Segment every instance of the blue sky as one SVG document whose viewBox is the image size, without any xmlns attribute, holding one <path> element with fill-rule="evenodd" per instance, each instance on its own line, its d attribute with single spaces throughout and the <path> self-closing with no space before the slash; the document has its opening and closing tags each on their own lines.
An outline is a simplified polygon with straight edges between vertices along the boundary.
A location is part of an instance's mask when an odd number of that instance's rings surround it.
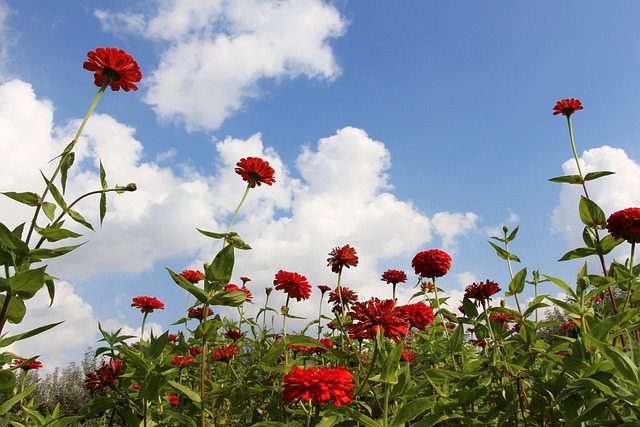
<svg viewBox="0 0 640 427">
<path fill-rule="evenodd" d="M 591 194 L 607 213 L 639 204 L 639 93 L 640 57 L 638 50 L 640 7 L 636 2 L 542 1 L 531 4 L 511 2 L 359 1 L 112 1 L 106 5 L 57 0 L 37 3 L 1 0 L 0 144 L 6 156 L 0 160 L 0 191 L 41 191 L 39 171 L 67 143 L 97 90 L 90 73 L 81 68 L 88 51 L 103 46 L 121 47 L 136 59 L 144 73 L 139 92 L 107 92 L 89 123 L 70 185 L 72 195 L 97 188 L 97 159 L 103 160 L 110 184 L 136 182 L 140 191 L 111 199 L 104 227 L 84 236 L 90 243 L 61 261 L 50 264 L 50 272 L 63 279 L 54 308 L 46 308 L 45 297 L 32 301 L 32 315 L 21 329 L 67 318 L 65 325 L 47 335 L 48 350 L 37 339 L 12 349 L 26 356 L 38 354 L 51 365 L 62 364 L 95 343 L 98 320 L 110 328 L 139 329 L 141 314 L 128 306 L 137 295 L 158 296 L 168 307 L 147 320 L 160 331 L 182 316 L 187 297 L 170 280 L 165 269 L 196 268 L 213 257 L 219 245 L 196 233 L 195 227 L 223 232 L 245 186 L 232 168 L 241 157 L 261 155 L 276 167 L 276 185 L 253 189 L 235 228 L 255 249 L 238 255 L 234 280 L 249 275 L 257 309 L 276 271 L 283 269 L 305 274 L 313 285 L 336 283 L 326 264 L 327 252 L 348 242 L 359 251 L 360 265 L 346 273 L 345 282 L 363 296 L 391 297 L 378 276 L 389 267 L 411 272 L 410 260 L 420 249 L 443 248 L 453 255 L 453 270 L 438 283 L 455 301 L 472 281 L 490 279 L 508 287 L 508 270 L 485 241 L 505 224 L 521 229 L 512 249 L 528 268 L 572 281 L 580 262 L 556 263 L 563 253 L 581 244 L 577 211 L 579 190 L 547 182 L 548 178 L 574 172 L 565 119 L 551 114 L 557 99 L 576 97 L 586 106 L 574 116 L 576 141 L 587 170 L 614 170 L 617 175 L 592 183 Z M 17 224 L 29 217 L 10 200 L 0 200 L 5 224 Z M 316 310 L 318 294 L 300 306 L 298 314 Z M 97 201 L 82 206 L 83 215 L 96 218 Z M 408 284 L 399 294 L 403 303 L 413 291 Z M 554 295 L 559 291 L 547 284 L 541 291 Z M 615 254 L 623 259 L 626 248 Z"/>
</svg>

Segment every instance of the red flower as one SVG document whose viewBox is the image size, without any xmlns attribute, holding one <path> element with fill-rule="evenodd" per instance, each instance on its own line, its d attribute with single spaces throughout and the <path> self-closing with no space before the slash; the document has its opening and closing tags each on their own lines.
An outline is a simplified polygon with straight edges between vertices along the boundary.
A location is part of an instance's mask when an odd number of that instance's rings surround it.
<svg viewBox="0 0 640 427">
<path fill-rule="evenodd" d="M 318 285 L 318 288 L 321 292 L 323 294 L 332 289 L 329 286 L 325 285 Z"/>
<path fill-rule="evenodd" d="M 227 361 L 231 359 L 235 354 L 239 354 L 240 351 L 235 343 L 216 349 L 212 350 L 211 361 Z"/>
<path fill-rule="evenodd" d="M 507 313 L 501 312 L 500 313 L 496 313 L 492 314 L 489 315 L 490 320 L 494 321 L 498 323 L 504 323 L 514 321 L 513 316 Z"/>
<path fill-rule="evenodd" d="M 309 298 L 311 293 L 311 286 L 308 282 L 305 276 L 303 276 L 295 272 L 291 272 L 280 270 L 275 276 L 274 284 L 276 290 L 282 290 L 287 293 L 290 298 L 294 298 L 298 301 Z"/>
<path fill-rule="evenodd" d="M 194 358 L 189 356 L 176 356 L 170 361 L 171 365 L 178 366 L 182 368 L 196 361 L 195 360 Z"/>
<path fill-rule="evenodd" d="M 320 405 L 328 401 L 332 400 L 335 407 L 351 403 L 353 396 L 352 390 L 356 387 L 352 380 L 352 375 L 342 366 L 335 368 L 319 368 L 311 367 L 303 369 L 295 365 L 291 371 L 283 377 L 283 381 L 284 385 L 282 398 L 284 402 L 296 402 L 301 400 L 306 402 L 312 400 L 314 404 Z"/>
<path fill-rule="evenodd" d="M 477 339 L 473 339 L 468 342 L 475 344 L 480 347 L 482 348 L 486 347 L 487 343 L 485 340 Z"/>
<path fill-rule="evenodd" d="M 164 309 L 164 305 L 161 301 L 154 297 L 142 296 L 134 297 L 131 306 L 132 307 L 140 308 L 142 313 L 150 313 L 154 311 L 154 309 Z"/>
<path fill-rule="evenodd" d="M 109 85 L 113 91 L 118 91 L 121 87 L 124 91 L 135 90 L 139 88 L 133 83 L 141 81 L 142 74 L 136 61 L 128 54 L 123 50 L 111 47 L 98 48 L 94 51 L 87 52 L 88 61 L 84 62 L 83 68 L 89 71 L 95 72 L 94 77 L 94 83 L 100 88 L 108 77 Z"/>
<path fill-rule="evenodd" d="M 429 281 L 422 281 L 421 286 L 421 291 L 424 293 L 434 292 L 435 290 L 435 286 L 433 282 Z"/>
<path fill-rule="evenodd" d="M 405 272 L 401 270 L 395 270 L 391 269 L 384 272 L 382 276 L 381 280 L 386 282 L 389 284 L 405 283 L 407 279 L 407 276 Z"/>
<path fill-rule="evenodd" d="M 34 360 L 20 367 L 24 370 L 26 371 L 34 369 L 39 369 L 43 367 L 42 363 L 36 360 Z M 16 366 L 23 364 L 25 361 L 25 359 L 16 359 L 14 360 L 13 361 L 13 365 Z"/>
<path fill-rule="evenodd" d="M 124 361 L 111 359 L 108 363 L 104 361 L 102 366 L 94 372 L 87 374 L 85 381 L 86 387 L 92 390 L 95 390 L 108 385 L 114 386 L 120 372 L 124 365 Z"/>
<path fill-rule="evenodd" d="M 420 252 L 416 254 L 412 261 L 412 266 L 414 269 L 416 274 L 422 277 L 432 278 L 441 277 L 445 275 L 451 267 L 451 257 L 444 251 L 437 249 L 433 249 Z"/>
<path fill-rule="evenodd" d="M 564 99 L 557 102 L 553 109 L 554 111 L 553 115 L 561 114 L 568 117 L 576 111 L 578 110 L 582 110 L 583 108 L 581 101 L 577 99 L 572 98 L 570 99 Z"/>
<path fill-rule="evenodd" d="M 202 349 L 198 347 L 189 347 L 188 350 L 189 354 L 194 357 L 202 353 Z"/>
<path fill-rule="evenodd" d="M 234 341 L 244 338 L 245 334 L 239 330 L 231 329 L 230 329 L 226 331 L 225 336 L 226 336 Z"/>
<path fill-rule="evenodd" d="M 329 338 L 321 338 L 318 340 L 324 347 L 331 348 L 333 347 L 333 341 Z"/>
<path fill-rule="evenodd" d="M 252 295 L 249 289 L 244 285 L 241 288 L 234 284 L 227 284 L 229 285 L 225 285 L 224 290 L 229 292 L 230 291 L 239 291 L 243 292 L 247 295 L 246 302 L 252 302 Z"/>
<path fill-rule="evenodd" d="M 407 350 L 403 350 L 401 354 L 400 360 L 403 361 L 410 362 L 414 360 L 416 356 L 415 353 L 412 352 Z"/>
<path fill-rule="evenodd" d="M 571 328 L 576 326 L 576 323 L 572 320 L 568 322 L 561 325 L 561 327 L 564 331 L 565 330 L 571 329 Z"/>
<path fill-rule="evenodd" d="M 331 348 L 333 347 L 333 341 L 328 338 L 322 338 L 317 341 L 323 346 L 314 346 L 292 345 L 287 345 L 293 352 L 305 352 L 309 354 L 317 353 L 321 353 L 326 351 L 326 347 Z"/>
<path fill-rule="evenodd" d="M 177 334 L 168 334 L 168 343 L 174 344 L 177 343 L 179 339 L 179 335 Z"/>
<path fill-rule="evenodd" d="M 166 396 L 171 406 L 178 406 L 179 404 L 179 399 L 177 395 L 167 394 Z"/>
<path fill-rule="evenodd" d="M 496 293 L 500 292 L 501 289 L 497 283 L 489 280 L 485 282 L 475 283 L 466 287 L 465 290 L 464 297 L 476 300 L 476 304 L 480 304 Z"/>
<path fill-rule="evenodd" d="M 434 320 L 434 315 L 431 307 L 421 302 L 418 303 L 410 304 L 398 307 L 398 309 L 408 320 L 411 327 L 414 327 L 420 330 L 424 330 L 427 325 L 431 324 Z"/>
<path fill-rule="evenodd" d="M 247 277 L 243 276 L 241 277 L 240 278 L 240 279 L 243 283 L 243 285 L 250 281 L 251 281 L 251 279 Z"/>
<path fill-rule="evenodd" d="M 368 301 L 355 303 L 348 314 L 356 323 L 346 326 L 347 330 L 357 336 L 360 334 L 365 337 L 371 339 L 375 338 L 378 330 L 382 329 L 385 337 L 396 339 L 407 334 L 409 329 L 408 321 L 401 311 L 396 308 L 394 300 L 386 300 L 382 301 L 377 298 L 373 298 Z"/>
<path fill-rule="evenodd" d="M 203 319 L 203 307 L 193 307 L 195 308 L 190 308 L 187 315 L 189 318 L 193 318 L 201 320 Z M 211 316 L 215 312 L 210 308 L 208 308 L 207 315 L 207 317 Z"/>
<path fill-rule="evenodd" d="M 241 176 L 244 181 L 248 182 L 251 188 L 255 188 L 256 183 L 259 187 L 263 183 L 271 186 L 275 181 L 274 175 L 275 173 L 274 169 L 268 164 L 270 163 L 259 158 L 249 157 L 240 160 L 236 165 L 235 172 Z"/>
<path fill-rule="evenodd" d="M 131 384 L 131 389 L 135 390 L 139 390 L 141 389 L 141 385 L 139 384 L 133 384 L 132 386 Z"/>
<path fill-rule="evenodd" d="M 348 307 L 358 301 L 358 297 L 356 292 L 347 287 L 341 286 L 340 288 L 336 288 L 336 290 L 329 293 L 328 303 L 334 303 L 334 310 L 343 306 Z"/>
<path fill-rule="evenodd" d="M 640 243 L 640 208 L 628 208 L 615 212 L 609 216 L 606 227 L 610 234 L 617 239 L 624 239 L 630 243 Z"/>
<path fill-rule="evenodd" d="M 201 271 L 197 270 L 185 270 L 179 275 L 181 276 L 193 284 L 196 284 L 205 278 L 205 276 Z"/>
<path fill-rule="evenodd" d="M 331 257 L 327 259 L 328 263 L 334 273 L 339 273 L 345 265 L 349 269 L 351 266 L 356 267 L 358 263 L 358 258 L 356 254 L 356 250 L 348 245 L 339 248 L 337 247 L 332 250 L 329 254 Z"/>
</svg>

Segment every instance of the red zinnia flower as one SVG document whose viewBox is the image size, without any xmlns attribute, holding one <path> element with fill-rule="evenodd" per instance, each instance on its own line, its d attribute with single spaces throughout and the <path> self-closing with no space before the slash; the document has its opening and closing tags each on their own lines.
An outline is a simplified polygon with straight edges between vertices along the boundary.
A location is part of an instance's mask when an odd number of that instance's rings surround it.
<svg viewBox="0 0 640 427">
<path fill-rule="evenodd" d="M 432 278 L 441 277 L 445 275 L 451 267 L 451 257 L 444 251 L 437 249 L 433 249 L 420 252 L 416 254 L 412 261 L 412 266 L 414 269 L 416 274 L 422 277 Z"/>
<path fill-rule="evenodd" d="M 396 339 L 407 334 L 409 329 L 408 321 L 401 311 L 396 308 L 394 300 L 386 300 L 382 301 L 377 298 L 373 298 L 368 301 L 355 303 L 348 314 L 356 323 L 346 326 L 347 330 L 357 336 L 360 332 L 370 339 L 375 338 L 378 330 L 382 329 L 385 337 Z"/>
<path fill-rule="evenodd" d="M 427 325 L 431 324 L 434 320 L 434 315 L 431 307 L 421 302 L 418 303 L 410 304 L 398 307 L 398 310 L 408 319 L 410 326 L 421 330 L 425 329 Z"/>
<path fill-rule="evenodd" d="M 581 101 L 577 99 L 572 98 L 570 99 L 564 99 L 557 102 L 553 109 L 554 111 L 553 115 L 561 114 L 568 117 L 576 111 L 578 110 L 582 110 L 583 108 Z"/>
<path fill-rule="evenodd" d="M 479 339 L 471 339 L 473 340 L 469 340 L 469 342 L 475 344 L 480 347 L 482 348 L 486 347 L 487 343 L 485 340 Z"/>
<path fill-rule="evenodd" d="M 111 47 L 98 48 L 94 51 L 87 52 L 88 61 L 84 62 L 83 66 L 86 70 L 94 72 L 94 83 L 100 88 L 108 77 L 109 85 L 113 91 L 118 91 L 121 87 L 124 91 L 135 90 L 139 88 L 133 83 L 141 81 L 142 74 L 136 61 L 128 54 L 123 50 Z"/>
<path fill-rule="evenodd" d="M 198 347 L 189 347 L 188 350 L 189 354 L 194 357 L 202 353 L 202 348 Z"/>
<path fill-rule="evenodd" d="M 193 318 L 201 320 L 203 319 L 203 307 L 193 307 L 195 308 L 190 308 L 187 315 L 189 318 Z M 211 316 L 215 312 L 210 308 L 208 308 L 207 315 L 207 317 Z"/>
<path fill-rule="evenodd" d="M 640 243 L 640 208 L 631 207 L 614 213 L 609 216 L 606 227 L 610 234 L 617 239 L 624 239 L 630 243 Z"/>
<path fill-rule="evenodd" d="M 270 163 L 259 158 L 249 157 L 240 160 L 236 165 L 235 172 L 241 176 L 244 181 L 248 182 L 251 188 L 255 188 L 256 183 L 259 187 L 263 183 L 271 186 L 275 181 L 274 175 L 275 173 L 274 169 L 268 164 Z"/>
<path fill-rule="evenodd" d="M 480 304 L 496 293 L 500 292 L 501 289 L 497 283 L 489 280 L 485 282 L 475 283 L 466 287 L 465 290 L 464 297 L 476 300 L 476 304 Z"/>
<path fill-rule="evenodd" d="M 201 271 L 197 270 L 185 270 L 179 275 L 181 276 L 193 284 L 196 284 L 205 278 L 205 276 Z"/>
<path fill-rule="evenodd" d="M 381 280 L 386 282 L 389 284 L 405 283 L 407 279 L 407 276 L 405 272 L 401 270 L 390 269 L 384 272 L 382 276 Z"/>
<path fill-rule="evenodd" d="M 291 371 L 283 377 L 283 381 L 284 385 L 282 398 L 284 402 L 292 402 L 302 400 L 306 402 L 312 400 L 314 404 L 320 405 L 328 401 L 332 400 L 335 407 L 351 403 L 353 396 L 352 390 L 356 387 L 352 380 L 352 375 L 342 366 L 335 368 L 318 368 L 312 367 L 303 369 L 295 365 Z"/>
<path fill-rule="evenodd" d="M 171 406 L 178 406 L 179 404 L 179 399 L 177 395 L 167 394 L 166 396 Z"/>
<path fill-rule="evenodd" d="M 403 361 L 410 362 L 414 360 L 416 356 L 415 353 L 412 352 L 407 350 L 403 350 L 401 354 L 400 360 Z"/>
<path fill-rule="evenodd" d="M 168 343 L 174 344 L 177 343 L 179 339 L 179 335 L 177 334 L 168 334 Z"/>
<path fill-rule="evenodd" d="M 572 320 L 568 322 L 561 325 L 561 328 L 565 330 L 571 329 L 572 327 L 576 326 L 576 323 Z"/>
<path fill-rule="evenodd" d="M 230 329 L 225 332 L 225 336 L 226 336 L 234 341 L 244 338 L 245 334 L 239 330 L 231 329 Z"/>
<path fill-rule="evenodd" d="M 323 294 L 332 289 L 329 286 L 325 285 L 318 285 L 318 288 L 321 292 Z"/>
<path fill-rule="evenodd" d="M 33 361 L 28 363 L 22 366 L 21 365 L 21 369 L 26 370 L 24 371 L 35 369 L 39 369 L 43 367 L 42 363 L 36 360 Z M 16 366 L 23 364 L 25 361 L 25 359 L 16 359 L 14 360 L 13 361 L 13 365 Z"/>
<path fill-rule="evenodd" d="M 196 361 L 195 360 L 194 358 L 189 356 L 176 356 L 170 361 L 171 365 L 178 366 L 182 368 Z"/>
<path fill-rule="evenodd" d="M 243 283 L 243 285 L 250 281 L 251 281 L 251 279 L 247 277 L 243 276 L 241 277 L 240 278 L 240 279 Z"/>
<path fill-rule="evenodd" d="M 124 365 L 124 361 L 111 359 L 108 363 L 104 361 L 102 366 L 94 372 L 88 373 L 85 382 L 86 387 L 92 390 L 95 390 L 108 385 L 114 386 L 120 372 Z"/>
<path fill-rule="evenodd" d="M 334 303 L 334 310 L 343 306 L 348 307 L 358 301 L 358 297 L 356 292 L 347 287 L 341 286 L 340 288 L 336 288 L 336 290 L 330 292 L 328 302 L 330 303 Z"/>
<path fill-rule="evenodd" d="M 294 298 L 298 301 L 309 298 L 311 293 L 311 286 L 308 282 L 305 276 L 303 276 L 295 272 L 291 272 L 280 270 L 275 276 L 274 284 L 276 290 L 282 290 L 287 293 L 290 298 Z"/>
<path fill-rule="evenodd" d="M 139 390 L 141 389 L 141 385 L 139 384 L 133 384 L 132 386 L 131 384 L 131 389 L 135 390 Z"/>
<path fill-rule="evenodd" d="M 332 250 L 329 254 L 330 258 L 327 259 L 328 263 L 334 273 L 339 273 L 345 265 L 348 269 L 352 266 L 356 267 L 358 263 L 358 258 L 356 254 L 356 250 L 348 245 L 339 248 L 337 247 Z"/>
<path fill-rule="evenodd" d="M 227 361 L 231 359 L 234 355 L 240 353 L 240 351 L 235 343 L 216 349 L 212 350 L 211 361 Z"/>
<path fill-rule="evenodd" d="M 241 288 L 234 284 L 227 284 L 229 285 L 225 285 L 224 290 L 227 291 L 239 291 L 243 292 L 247 295 L 246 302 L 252 302 L 252 295 L 249 289 L 244 285 Z"/>
<path fill-rule="evenodd" d="M 154 309 L 164 309 L 164 305 L 161 301 L 154 297 L 144 296 L 140 296 L 133 298 L 133 302 L 130 307 L 140 308 L 142 313 L 150 313 L 154 311 Z"/>
<path fill-rule="evenodd" d="M 436 291 L 435 290 L 435 286 L 433 282 L 429 281 L 422 281 L 421 286 L 421 291 L 425 293 L 432 292 Z"/>
</svg>

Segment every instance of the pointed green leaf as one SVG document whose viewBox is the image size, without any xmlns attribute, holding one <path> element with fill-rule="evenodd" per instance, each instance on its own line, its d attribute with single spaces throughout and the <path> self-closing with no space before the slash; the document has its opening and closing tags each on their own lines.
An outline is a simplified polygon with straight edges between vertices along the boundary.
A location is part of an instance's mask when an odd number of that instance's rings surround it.
<svg viewBox="0 0 640 427">
<path fill-rule="evenodd" d="M 579 212 L 581 220 L 584 224 L 590 227 L 594 227 L 600 229 L 604 229 L 606 226 L 606 217 L 604 213 L 600 207 L 594 202 L 590 199 L 582 196 L 579 204 Z"/>
<path fill-rule="evenodd" d="M 103 190 L 107 190 L 108 187 L 106 179 L 106 172 L 101 161 L 101 159 L 99 163 L 100 179 L 101 185 Z"/>
<path fill-rule="evenodd" d="M 93 231 L 95 231 L 94 230 L 91 224 L 87 222 L 84 218 L 79 212 L 69 209 L 68 212 L 69 216 L 75 221 L 83 225 Z"/>
<path fill-rule="evenodd" d="M 10 288 L 12 292 L 17 294 L 21 298 L 26 300 L 31 298 L 44 286 L 45 276 L 45 267 L 41 267 L 39 268 L 25 271 L 17 274 L 7 279 L 7 284 Z"/>
<path fill-rule="evenodd" d="M 609 254 L 614 248 L 626 241 L 623 239 L 615 239 L 610 233 L 601 239 L 598 247 L 600 254 L 605 255 Z"/>
<path fill-rule="evenodd" d="M 38 382 L 34 382 L 33 384 L 28 387 L 23 391 L 8 399 L 0 405 L 0 415 L 5 415 L 12 407 L 34 391 L 34 390 Z"/>
<path fill-rule="evenodd" d="M 583 183 L 582 178 L 578 175 L 568 175 L 566 176 L 562 176 L 549 179 L 549 181 L 553 182 L 562 183 L 577 184 L 581 184 Z"/>
<path fill-rule="evenodd" d="M 245 302 L 247 298 L 247 294 L 243 291 L 222 291 L 214 294 L 209 300 L 209 305 L 215 305 L 236 307 L 241 305 Z M 289 315 L 288 317 L 293 318 L 294 316 Z"/>
<path fill-rule="evenodd" d="M 21 256 L 26 255 L 29 251 L 28 245 L 24 242 L 4 225 L 5 224 L 0 223 L 0 243 L 4 245 L 15 253 Z"/>
<path fill-rule="evenodd" d="M 523 292 L 525 285 L 525 281 L 528 269 L 524 268 L 517 273 L 511 281 L 509 285 L 509 292 L 513 295 L 519 294 Z"/>
<path fill-rule="evenodd" d="M 514 240 L 519 229 L 519 226 L 516 226 L 514 230 L 506 237 L 506 243 L 508 243 Z"/>
<path fill-rule="evenodd" d="M 52 221 L 55 219 L 55 211 L 57 207 L 54 203 L 48 202 L 44 202 L 42 207 L 43 211 L 49 220 Z"/>
<path fill-rule="evenodd" d="M 67 205 L 63 197 L 60 193 L 56 186 L 48 180 L 44 174 L 42 174 L 42 176 L 45 182 L 49 187 L 49 191 L 50 193 L 53 197 L 55 201 L 60 207 L 63 211 L 67 209 Z"/>
<path fill-rule="evenodd" d="M 588 248 L 579 248 L 568 252 L 563 255 L 558 261 L 565 261 L 569 260 L 582 258 L 597 254 L 596 249 Z"/>
<path fill-rule="evenodd" d="M 82 244 L 55 248 L 42 248 L 31 250 L 28 254 L 30 258 L 38 260 L 58 257 L 66 254 L 85 244 L 83 242 Z"/>
<path fill-rule="evenodd" d="M 32 192 L 1 192 L 6 196 L 14 200 L 29 206 L 35 207 L 40 205 L 40 197 L 36 194 Z"/>
<path fill-rule="evenodd" d="M 205 275 L 207 281 L 213 283 L 228 284 L 231 279 L 234 265 L 234 247 L 231 245 L 227 245 L 218 253 L 210 265 L 206 268 Z"/>
<path fill-rule="evenodd" d="M 610 175 L 615 174 L 615 172 L 607 171 L 598 171 L 594 172 L 591 172 L 587 173 L 584 177 L 584 182 L 594 180 L 601 177 Z"/>
<path fill-rule="evenodd" d="M 45 238 L 48 242 L 53 242 L 68 238 L 75 238 L 83 236 L 78 233 L 74 232 L 70 230 L 59 228 L 53 228 L 49 227 L 45 228 L 36 227 L 35 229 L 38 234 Z"/>
<path fill-rule="evenodd" d="M 494 249 L 499 257 L 505 260 L 511 260 L 516 262 L 520 262 L 520 259 L 516 256 L 517 255 L 511 254 L 504 249 L 498 246 L 489 240 L 488 242 Z"/>
<path fill-rule="evenodd" d="M 546 275 L 543 274 L 544 277 L 558 286 L 575 300 L 577 300 L 577 296 L 576 294 L 570 286 L 563 281 L 554 277 Z"/>
<path fill-rule="evenodd" d="M 415 398 L 403 405 L 398 411 L 391 423 L 391 427 L 403 427 L 407 423 L 415 419 L 426 411 L 434 408 L 438 397 L 434 395 L 432 396 Z"/>
<path fill-rule="evenodd" d="M 12 336 L 9 336 L 0 338 L 0 347 L 6 347 L 15 342 L 37 335 L 50 329 L 64 322 L 62 321 L 60 322 L 54 323 L 39 327 L 23 333 Z"/>
<path fill-rule="evenodd" d="M 106 193 L 102 192 L 100 197 L 99 206 L 100 225 L 102 226 L 104 218 L 105 218 L 106 214 L 107 206 L 107 202 Z"/>
<path fill-rule="evenodd" d="M 226 237 L 228 235 L 225 233 L 217 233 L 206 231 L 199 229 L 195 229 L 205 236 L 210 237 L 216 239 L 222 239 Z"/>
<path fill-rule="evenodd" d="M 75 153 L 70 151 L 64 155 L 61 159 L 60 164 L 61 167 L 60 172 L 60 177 L 63 195 L 65 193 L 66 189 L 67 173 L 69 168 L 73 165 L 75 158 Z M 67 147 L 72 147 L 73 141 L 72 143 Z"/>
<path fill-rule="evenodd" d="M 180 275 L 175 273 L 171 270 L 167 268 L 167 270 L 172 278 L 176 284 L 184 289 L 192 295 L 199 301 L 204 304 L 208 302 L 208 297 L 205 292 L 186 279 Z"/>
<path fill-rule="evenodd" d="M 26 313 L 26 307 L 23 300 L 19 298 L 13 297 L 9 301 L 8 308 L 6 314 L 6 319 L 9 323 L 16 324 L 20 323 L 24 317 Z M 4 306 L 6 295 L 0 295 L 0 307 Z"/>
<path fill-rule="evenodd" d="M 384 360 L 380 376 L 380 381 L 387 384 L 396 384 L 398 380 L 397 370 L 399 366 L 399 362 L 402 352 L 404 349 L 404 343 L 400 342 L 393 348 L 386 359 Z"/>
</svg>

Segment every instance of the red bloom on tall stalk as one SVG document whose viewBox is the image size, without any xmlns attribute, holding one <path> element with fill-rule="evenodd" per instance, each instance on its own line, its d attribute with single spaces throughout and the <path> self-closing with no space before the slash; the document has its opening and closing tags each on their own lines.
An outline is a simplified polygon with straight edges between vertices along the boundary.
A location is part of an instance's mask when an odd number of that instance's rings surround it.
<svg viewBox="0 0 640 427">
<path fill-rule="evenodd" d="M 298 301 L 309 298 L 311 293 L 311 286 L 308 282 L 305 276 L 303 276 L 295 272 L 291 272 L 280 270 L 275 276 L 274 284 L 276 290 L 282 290 L 288 294 L 290 298 L 294 298 Z"/>
<path fill-rule="evenodd" d="M 493 295 L 497 293 L 501 290 L 497 283 L 489 280 L 485 282 L 475 283 L 466 287 L 465 290 L 464 297 L 476 300 L 476 304 L 481 304 L 488 299 Z"/>
<path fill-rule="evenodd" d="M 244 181 L 248 182 L 251 188 L 255 188 L 256 183 L 259 187 L 263 183 L 271 186 L 275 181 L 274 177 L 275 173 L 274 169 L 268 164 L 270 163 L 259 158 L 252 157 L 248 157 L 240 160 L 236 165 L 235 172 L 241 176 Z"/>
<path fill-rule="evenodd" d="M 170 361 L 171 365 L 178 366 L 182 368 L 196 361 L 195 360 L 194 358 L 189 356 L 176 356 Z"/>
<path fill-rule="evenodd" d="M 234 342 L 239 340 L 245 337 L 245 333 L 235 329 L 230 329 L 225 332 L 225 336 L 234 341 Z"/>
<path fill-rule="evenodd" d="M 327 259 L 328 263 L 328 266 L 331 266 L 331 270 L 335 273 L 339 273 L 342 269 L 344 267 L 350 268 L 351 266 L 356 267 L 358 263 L 358 258 L 355 249 L 351 247 L 348 244 L 342 247 L 337 247 L 332 250 L 329 254 L 330 258 Z"/>
<path fill-rule="evenodd" d="M 203 311 L 204 311 L 203 307 L 195 307 L 189 309 L 187 314 L 188 318 L 192 318 L 202 320 L 203 318 Z M 207 317 L 208 317 L 214 314 L 213 310 L 210 308 L 209 307 L 207 313 Z"/>
<path fill-rule="evenodd" d="M 144 296 L 140 296 L 133 298 L 131 306 L 132 307 L 140 308 L 142 313 L 150 313 L 157 309 L 164 309 L 164 305 L 161 301 L 154 297 Z"/>
<path fill-rule="evenodd" d="M 328 303 L 334 303 L 334 308 L 343 306 L 348 307 L 358 301 L 358 297 L 356 292 L 347 287 L 343 287 L 337 288 L 329 293 Z"/>
<path fill-rule="evenodd" d="M 211 361 L 223 361 L 225 362 L 230 360 L 235 354 L 239 354 L 240 351 L 235 343 L 212 350 Z"/>
<path fill-rule="evenodd" d="M 88 373 L 85 380 L 86 387 L 92 390 L 95 390 L 105 386 L 114 386 L 117 379 L 124 365 L 124 361 L 111 359 L 108 363 L 104 361 L 102 366 L 94 372 Z"/>
<path fill-rule="evenodd" d="M 392 284 L 405 283 L 407 279 L 407 275 L 404 271 L 400 270 L 389 269 L 382 274 L 381 280 L 387 282 L 385 283 Z"/>
<path fill-rule="evenodd" d="M 397 339 L 407 334 L 409 329 L 408 321 L 406 317 L 395 305 L 395 300 L 384 300 L 382 301 L 377 298 L 373 298 L 368 301 L 355 303 L 348 314 L 353 320 L 358 322 L 345 327 L 351 333 L 357 336 L 359 335 L 371 339 L 375 338 L 378 330 L 382 329 L 385 337 Z"/>
<path fill-rule="evenodd" d="M 433 323 L 434 319 L 433 309 L 429 306 L 421 302 L 417 303 L 399 306 L 398 309 L 407 319 L 411 327 L 414 327 L 420 330 L 424 330 L 429 324 Z"/>
<path fill-rule="evenodd" d="M 185 270 L 179 275 L 181 276 L 193 284 L 196 284 L 205 278 L 205 276 L 201 271 L 197 270 Z"/>
<path fill-rule="evenodd" d="M 415 255 L 412 261 L 412 266 L 415 270 L 415 274 L 422 277 L 431 278 L 442 277 L 448 272 L 451 267 L 451 257 L 444 251 L 437 249 L 432 249 L 430 250 L 422 251 Z"/>
<path fill-rule="evenodd" d="M 553 115 L 561 114 L 568 117 L 576 111 L 584 109 L 580 100 L 572 98 L 570 99 L 564 99 L 557 102 L 553 109 L 554 112 Z"/>
<path fill-rule="evenodd" d="M 94 82 L 96 86 L 101 87 L 104 83 L 106 79 L 109 79 L 109 85 L 113 91 L 117 91 L 121 88 L 125 91 L 138 90 L 138 88 L 134 83 L 138 82 L 142 79 L 142 74 L 136 61 L 128 54 L 123 50 L 111 47 L 98 48 L 94 51 L 87 52 L 88 61 L 84 62 L 83 68 L 94 73 Z"/>
<path fill-rule="evenodd" d="M 26 371 L 34 369 L 39 369 L 43 367 L 42 363 L 36 360 L 33 361 L 28 363 L 20 367 L 24 370 Z M 13 365 L 16 366 L 23 364 L 25 361 L 25 359 L 16 359 L 14 360 L 13 361 Z"/>
<path fill-rule="evenodd" d="M 341 366 L 337 368 L 321 368 L 311 367 L 303 369 L 295 365 L 291 371 L 282 378 L 284 384 L 282 398 L 284 402 L 296 402 L 301 400 L 306 402 L 312 400 L 314 404 L 319 405 L 332 400 L 335 407 L 338 407 L 344 404 L 351 404 L 355 385 L 352 381 L 352 374 L 346 370 Z"/>
<path fill-rule="evenodd" d="M 632 207 L 612 213 L 607 220 L 606 228 L 613 237 L 617 239 L 623 239 L 630 243 L 640 243 L 640 208 Z"/>
</svg>

